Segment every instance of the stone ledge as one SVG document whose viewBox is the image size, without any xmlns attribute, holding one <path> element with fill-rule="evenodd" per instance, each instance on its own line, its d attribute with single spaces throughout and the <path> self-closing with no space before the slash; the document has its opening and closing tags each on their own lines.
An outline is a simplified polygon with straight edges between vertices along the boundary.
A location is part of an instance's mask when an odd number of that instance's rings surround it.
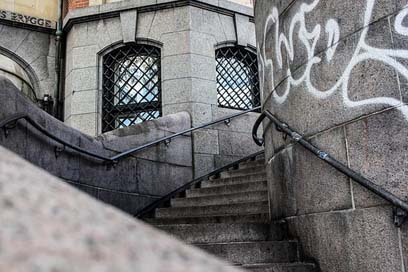
<svg viewBox="0 0 408 272">
<path fill-rule="evenodd" d="M 216 2 L 209 0 L 146 0 L 142 1 L 138 0 L 127 0 L 123 1 L 100 5 L 92 6 L 85 8 L 71 10 L 64 19 L 63 24 L 64 31 L 69 31 L 74 24 L 108 18 L 116 17 L 120 16 L 120 12 L 133 9 L 137 9 L 139 13 L 186 6 L 193 6 L 232 16 L 236 13 L 244 15 L 249 17 L 252 22 L 253 20 L 254 13 L 252 8 L 225 0 L 220 0 Z"/>
</svg>

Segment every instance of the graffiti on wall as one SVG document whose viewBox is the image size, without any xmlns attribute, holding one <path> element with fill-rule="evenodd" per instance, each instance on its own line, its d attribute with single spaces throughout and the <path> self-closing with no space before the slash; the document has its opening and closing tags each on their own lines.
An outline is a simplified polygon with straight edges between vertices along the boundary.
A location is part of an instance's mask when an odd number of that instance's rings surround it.
<svg viewBox="0 0 408 272">
<path fill-rule="evenodd" d="M 330 97 L 336 92 L 341 92 L 341 96 L 346 107 L 358 107 L 376 104 L 386 105 L 398 108 L 408 120 L 408 107 L 399 100 L 391 97 L 376 97 L 356 101 L 350 98 L 348 92 L 350 79 L 354 68 L 359 64 L 365 61 L 377 61 L 394 69 L 403 77 L 408 80 L 408 70 L 402 62 L 408 60 L 408 50 L 389 48 L 380 48 L 370 45 L 367 41 L 368 27 L 362 29 L 354 51 L 350 56 L 350 60 L 336 82 L 324 90 L 315 86 L 312 79 L 312 68 L 316 65 L 324 62 L 330 63 L 335 55 L 339 43 L 341 31 L 339 24 L 335 19 L 328 19 L 324 26 L 317 24 L 309 32 L 306 25 L 306 15 L 315 9 L 321 0 L 315 0 L 310 3 L 302 3 L 290 22 L 287 35 L 281 32 L 279 13 L 276 7 L 272 8 L 266 20 L 263 32 L 262 45 L 258 44 L 261 82 L 263 90 L 266 79 L 271 80 L 271 88 L 275 91 L 274 73 L 285 69 L 284 60 L 293 61 L 295 56 L 295 39 L 299 40 L 307 55 L 307 61 L 302 69 L 303 72 L 295 76 L 289 67 L 285 72 L 285 84 L 282 91 L 271 93 L 274 103 L 282 104 L 286 101 L 293 87 L 302 85 L 304 90 L 320 100 Z M 393 28 L 397 34 L 408 36 L 408 27 L 403 24 L 404 19 L 408 16 L 408 5 L 396 16 Z M 371 20 L 376 0 L 367 0 L 364 16 L 364 26 L 368 26 Z M 327 42 L 327 48 L 325 52 L 325 56 L 316 54 L 316 45 L 321 36 L 325 35 Z M 267 56 L 267 46 L 272 46 L 273 56 Z M 267 42 L 269 33 L 273 33 L 272 44 Z"/>
</svg>

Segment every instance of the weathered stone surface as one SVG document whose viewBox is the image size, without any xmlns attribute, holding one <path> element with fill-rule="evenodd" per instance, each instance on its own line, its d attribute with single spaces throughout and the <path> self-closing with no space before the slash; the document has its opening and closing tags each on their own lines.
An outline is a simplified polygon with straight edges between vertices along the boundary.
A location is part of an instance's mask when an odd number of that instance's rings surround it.
<svg viewBox="0 0 408 272">
<path fill-rule="evenodd" d="M 120 18 L 122 29 L 122 33 L 123 41 L 124 43 L 131 42 L 135 42 L 136 38 L 137 20 L 137 14 L 138 16 L 137 10 L 131 10 L 129 11 L 124 11 L 120 13 Z"/>
<path fill-rule="evenodd" d="M 218 131 L 216 130 L 206 129 L 208 130 L 201 130 L 194 132 L 193 137 L 194 147 L 194 151 L 198 153 L 211 154 L 219 154 L 219 142 Z"/>
<path fill-rule="evenodd" d="M 262 150 L 262 147 L 257 146 L 253 141 L 252 136 L 249 132 L 244 133 L 225 131 L 219 131 L 219 142 L 220 154 L 224 155 L 239 156 L 241 155 L 243 157 L 249 155 L 258 151 Z"/>
<path fill-rule="evenodd" d="M 306 257 L 312 257 L 318 261 L 320 267 L 323 272 L 374 271 L 402 271 L 401 262 L 402 257 L 399 248 L 398 230 L 392 223 L 392 213 L 390 207 L 375 207 L 377 208 L 361 209 L 344 211 L 303 216 L 288 219 L 289 230 L 294 237 L 299 237 Z"/>
<path fill-rule="evenodd" d="M 251 45 L 252 46 L 256 46 L 255 37 L 255 32 L 254 25 L 253 23 L 249 21 L 249 17 L 237 14 L 236 16 L 235 14 L 235 21 L 237 32 L 237 41 L 238 45 L 245 46 Z"/>
<path fill-rule="evenodd" d="M 367 178 L 403 199 L 408 201 L 408 190 L 406 185 L 406 181 L 408 164 L 408 144 L 406 140 L 408 136 L 407 121 L 397 110 L 394 110 L 369 117 L 354 123 L 347 126 L 347 136 L 349 147 L 350 167 Z M 368 207 L 383 203 L 383 200 L 378 198 L 372 193 L 362 188 L 358 185 L 353 185 L 354 195 L 356 206 L 361 207 Z"/>
<path fill-rule="evenodd" d="M 0 219 L 2 230 L 0 234 L 1 248 L 0 258 L 0 270 L 9 271 L 25 271 L 36 269 L 43 271 L 143 271 L 162 271 L 165 266 L 167 271 L 179 271 L 186 267 L 191 271 L 239 271 L 196 249 L 187 246 L 123 214 L 96 201 L 65 184 L 56 178 L 32 166 L 5 149 L 0 147 L 0 203 L 1 208 Z M 32 186 L 34 180 L 37 186 Z"/>
</svg>

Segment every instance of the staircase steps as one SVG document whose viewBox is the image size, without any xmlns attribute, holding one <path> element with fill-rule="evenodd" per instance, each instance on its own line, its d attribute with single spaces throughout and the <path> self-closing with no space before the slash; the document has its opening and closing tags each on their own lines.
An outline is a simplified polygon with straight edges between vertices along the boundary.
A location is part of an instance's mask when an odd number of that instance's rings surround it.
<svg viewBox="0 0 408 272">
<path fill-rule="evenodd" d="M 293 262 L 298 261 L 298 243 L 295 241 L 260 241 L 256 242 L 232 242 L 222 243 L 200 244 L 194 244 L 198 247 L 212 254 L 225 259 L 232 263 L 237 264 L 265 263 L 284 262 Z"/>
<path fill-rule="evenodd" d="M 237 193 L 241 193 L 259 191 L 267 191 L 267 181 L 259 181 L 255 182 L 249 182 L 229 185 L 225 185 L 193 189 L 186 190 L 186 196 L 189 197 L 212 196 L 210 195 L 221 195 Z"/>
<path fill-rule="evenodd" d="M 208 224 L 185 224 L 163 225 L 157 225 L 156 227 L 173 235 L 189 243 L 209 243 L 213 242 L 218 243 L 225 242 L 254 241 L 259 241 L 272 240 L 279 241 L 285 238 L 282 234 L 282 225 L 276 224 L 271 225 L 268 223 L 210 223 Z"/>
<path fill-rule="evenodd" d="M 185 217 L 173 218 L 148 218 L 144 220 L 152 225 L 175 224 L 196 224 L 219 223 L 269 223 L 269 213 L 252 213 L 254 214 L 234 215 L 222 215 L 200 216 Z"/>
<path fill-rule="evenodd" d="M 242 169 L 234 170 L 227 171 L 220 173 L 220 177 L 223 178 L 227 178 L 244 176 L 250 174 L 257 173 L 264 173 L 265 171 L 265 166 L 261 165 L 263 166 L 250 167 Z"/>
<path fill-rule="evenodd" d="M 223 178 L 210 180 L 202 182 L 201 185 L 202 188 L 207 187 L 221 186 L 239 184 L 253 182 L 266 181 L 266 173 L 259 173 L 261 174 L 256 174 L 244 175 L 236 177 L 230 178 Z"/>
<path fill-rule="evenodd" d="M 285 222 L 270 223 L 269 214 L 269 202 L 264 160 L 260 159 L 239 164 L 238 168 L 223 172 L 217 177 L 201 182 L 198 188 L 191 188 L 178 197 L 170 200 L 170 207 L 156 209 L 154 218 L 144 219 L 149 223 L 166 232 L 182 240 L 228 261 L 232 264 L 249 271 L 260 272 L 316 272 L 317 268 L 314 264 L 302 262 L 300 248 L 297 241 L 288 239 L 288 234 Z"/>
<path fill-rule="evenodd" d="M 261 202 L 245 202 L 237 204 L 218 205 L 214 205 L 193 207 L 181 207 L 161 208 L 156 210 L 156 218 L 171 217 L 190 217 L 199 215 L 203 215 L 205 216 L 222 214 L 223 215 L 231 215 L 261 212 L 267 213 L 269 209 L 268 201 Z"/>
<path fill-rule="evenodd" d="M 219 195 L 214 195 L 198 197 L 182 198 L 176 198 L 171 200 L 171 207 L 187 207 L 196 206 L 194 207 L 213 205 L 220 205 L 235 204 L 253 202 L 263 202 L 268 201 L 268 192 L 264 191 L 257 191 L 238 193 Z"/>
<path fill-rule="evenodd" d="M 317 271 L 316 265 L 311 263 L 277 263 L 273 264 L 269 263 L 270 264 L 259 264 L 243 265 L 240 267 L 254 272 L 313 272 Z"/>
</svg>

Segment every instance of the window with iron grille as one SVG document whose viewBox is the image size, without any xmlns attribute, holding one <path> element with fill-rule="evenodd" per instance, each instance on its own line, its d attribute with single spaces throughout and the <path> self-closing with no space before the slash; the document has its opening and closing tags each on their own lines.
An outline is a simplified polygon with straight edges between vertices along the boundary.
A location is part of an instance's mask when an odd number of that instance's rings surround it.
<svg viewBox="0 0 408 272">
<path fill-rule="evenodd" d="M 154 46 L 139 44 L 128 44 L 107 54 L 103 59 L 103 88 L 102 111 L 102 130 L 105 132 L 143 122 L 148 120 L 155 119 L 161 116 L 161 92 L 160 59 L 160 49 Z"/>
<path fill-rule="evenodd" d="M 216 58 L 217 64 L 216 68 L 217 74 L 217 85 L 218 105 L 221 107 L 242 110 L 252 109 L 260 105 L 260 94 L 258 72 L 257 56 L 243 47 L 236 46 L 220 48 L 216 52 Z"/>
</svg>

